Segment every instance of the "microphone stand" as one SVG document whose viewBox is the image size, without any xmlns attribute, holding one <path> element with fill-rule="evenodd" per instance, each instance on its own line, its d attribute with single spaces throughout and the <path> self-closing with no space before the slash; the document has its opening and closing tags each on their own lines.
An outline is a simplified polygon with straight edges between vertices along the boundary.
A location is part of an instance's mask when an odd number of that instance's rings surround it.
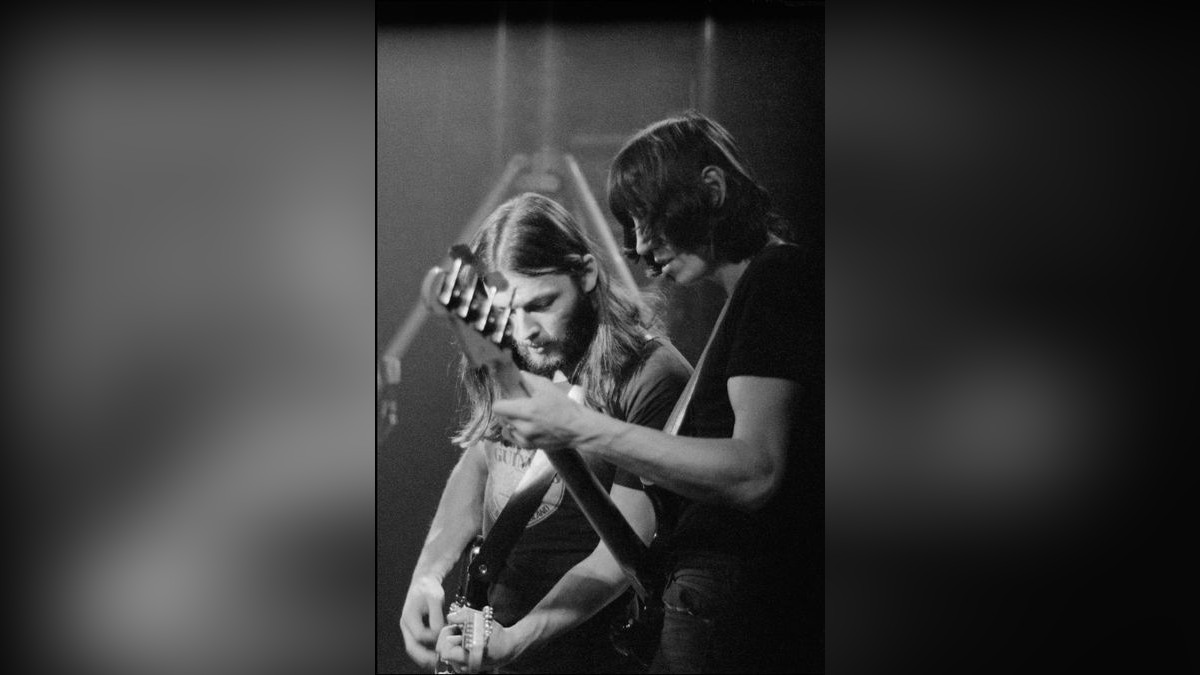
<svg viewBox="0 0 1200 675">
<path fill-rule="evenodd" d="M 376 363 L 376 391 L 377 395 L 376 436 L 377 449 L 382 448 L 398 424 L 398 409 L 399 387 L 401 376 L 401 370 L 399 358 L 394 356 L 385 355 Z"/>
</svg>

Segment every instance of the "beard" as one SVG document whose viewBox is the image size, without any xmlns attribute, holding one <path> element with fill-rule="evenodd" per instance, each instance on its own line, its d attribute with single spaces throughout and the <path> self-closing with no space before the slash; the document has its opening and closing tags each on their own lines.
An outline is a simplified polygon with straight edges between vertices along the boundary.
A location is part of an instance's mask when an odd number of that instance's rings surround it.
<svg viewBox="0 0 1200 675">
<path fill-rule="evenodd" d="M 582 295 L 567 322 L 566 334 L 560 339 L 544 345 L 548 348 L 542 355 L 532 351 L 527 345 L 514 343 L 513 360 L 520 370 L 544 377 L 551 378 L 556 371 L 560 371 L 569 376 L 585 355 L 594 337 L 598 324 L 597 314 L 589 298 Z"/>
</svg>

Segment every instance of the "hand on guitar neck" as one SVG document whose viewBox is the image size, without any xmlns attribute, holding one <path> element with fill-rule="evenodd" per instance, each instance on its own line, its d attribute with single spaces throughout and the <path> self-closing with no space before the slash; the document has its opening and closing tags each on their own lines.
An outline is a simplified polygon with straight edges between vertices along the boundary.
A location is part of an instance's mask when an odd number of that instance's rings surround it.
<svg viewBox="0 0 1200 675">
<path fill-rule="evenodd" d="M 570 397 L 564 389 L 565 378 L 558 372 L 554 381 L 530 373 L 518 372 L 519 378 L 524 396 L 508 398 L 494 402 L 493 410 L 506 419 L 505 430 L 522 447 L 537 448 L 551 453 L 573 447 L 579 417 L 589 411 L 576 398 Z M 525 422 L 522 418 L 534 418 L 540 421 L 536 427 Z"/>
</svg>

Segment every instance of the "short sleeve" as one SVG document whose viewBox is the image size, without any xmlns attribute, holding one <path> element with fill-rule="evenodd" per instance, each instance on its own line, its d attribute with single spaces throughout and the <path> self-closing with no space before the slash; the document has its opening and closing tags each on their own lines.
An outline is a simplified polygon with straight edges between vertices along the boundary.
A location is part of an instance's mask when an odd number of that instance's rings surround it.
<svg viewBox="0 0 1200 675">
<path fill-rule="evenodd" d="M 818 284 L 813 284 L 801 266 L 802 257 L 795 246 L 779 246 L 759 264 L 749 269 L 735 299 L 739 314 L 735 315 L 731 333 L 733 337 L 726 366 L 725 378 L 745 375 L 778 378 L 809 383 L 823 368 L 821 343 L 823 339 L 823 295 Z"/>
<path fill-rule="evenodd" d="M 629 379 L 620 396 L 620 411 L 625 422 L 660 430 L 664 428 L 676 403 L 686 386 L 692 370 L 691 366 L 678 350 L 666 340 L 659 338 L 649 342 L 646 349 L 649 353 L 644 356 L 641 364 Z M 618 467 L 613 483 L 641 490 L 642 484 L 638 477 Z"/>
</svg>

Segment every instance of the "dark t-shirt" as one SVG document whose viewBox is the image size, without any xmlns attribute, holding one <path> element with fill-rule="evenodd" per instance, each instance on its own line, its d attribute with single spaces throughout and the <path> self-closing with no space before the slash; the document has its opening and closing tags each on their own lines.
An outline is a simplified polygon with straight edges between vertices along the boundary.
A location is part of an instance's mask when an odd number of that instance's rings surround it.
<svg viewBox="0 0 1200 675">
<path fill-rule="evenodd" d="M 807 269 L 800 249 L 789 244 L 766 247 L 751 261 L 736 285 L 701 372 L 681 435 L 714 438 L 731 438 L 735 419 L 728 395 L 728 379 L 740 376 L 775 378 L 796 382 L 798 393 L 790 413 L 792 423 L 785 475 L 781 487 L 764 507 L 750 514 L 723 506 L 685 502 L 673 538 L 672 559 L 676 569 L 703 568 L 714 558 L 742 560 L 744 573 L 735 594 L 750 620 L 729 631 L 731 644 L 744 648 L 759 639 L 779 649 L 750 650 L 761 662 L 755 667 L 764 672 L 815 672 L 823 669 L 824 525 L 824 326 L 823 280 Z"/>
<path fill-rule="evenodd" d="M 496 621 L 507 627 L 528 613 L 568 570 L 592 553 L 600 539 L 557 475 L 511 553 L 505 569 L 488 593 Z M 648 342 L 621 392 L 612 416 L 634 424 L 662 429 L 690 376 L 691 366 L 669 342 L 658 339 Z M 624 612 L 627 598 L 622 598 L 583 624 L 512 663 L 506 670 L 553 672 L 598 672 L 607 665 L 596 660 L 618 657 L 609 645 L 608 631 L 611 620 Z M 489 474 L 484 497 L 484 524 L 490 527 L 524 474 L 535 452 L 488 441 L 485 445 Z M 593 456 L 585 455 L 590 468 L 607 491 L 613 483 L 634 489 L 643 489 L 638 477 Z"/>
<path fill-rule="evenodd" d="M 728 395 L 727 380 L 739 376 L 756 376 L 789 380 L 798 384 L 799 394 L 792 410 L 792 432 L 783 486 L 763 509 L 751 514 L 711 504 L 686 503 L 672 537 L 674 549 L 741 554 L 772 554 L 791 547 L 799 536 L 809 544 L 823 540 L 824 466 L 823 458 L 824 330 L 823 290 L 820 282 L 808 277 L 799 247 L 791 245 L 768 246 L 751 261 L 738 282 L 701 371 L 680 435 L 711 438 L 731 438 L 735 419 Z"/>
</svg>

